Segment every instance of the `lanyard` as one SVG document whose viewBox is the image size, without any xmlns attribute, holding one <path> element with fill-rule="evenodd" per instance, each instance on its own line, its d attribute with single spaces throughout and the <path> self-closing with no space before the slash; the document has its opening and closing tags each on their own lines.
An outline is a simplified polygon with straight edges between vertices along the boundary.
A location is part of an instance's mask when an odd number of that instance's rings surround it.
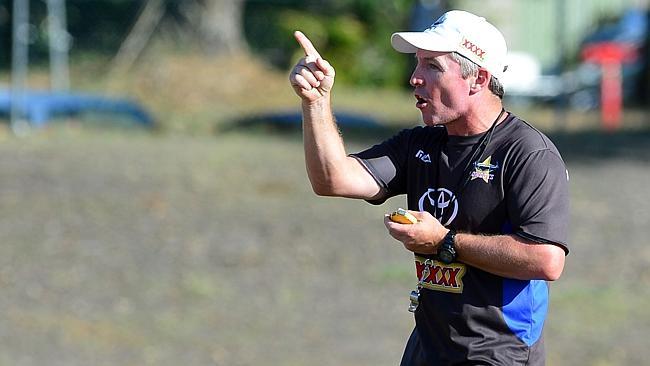
<svg viewBox="0 0 650 366">
<path fill-rule="evenodd" d="M 472 165 L 476 165 L 480 161 L 492 138 L 495 128 L 499 121 L 506 111 L 503 108 L 488 130 L 481 138 L 474 148 L 471 156 L 468 160 L 461 174 L 462 182 L 459 182 L 459 190 L 454 194 L 450 204 L 454 202 L 463 191 L 471 179 L 469 171 Z M 442 157 L 442 144 L 438 144 L 438 163 L 436 169 L 436 189 L 440 189 L 440 168 Z"/>
<path fill-rule="evenodd" d="M 496 126 L 499 120 L 506 111 L 502 108 L 501 112 L 492 124 L 488 131 L 484 134 L 474 148 L 472 154 L 462 172 L 461 178 L 463 181 L 459 185 L 460 187 L 449 203 L 450 206 L 456 200 L 459 194 L 464 190 L 471 178 L 469 170 L 472 165 L 476 165 L 480 160 L 491 140 Z M 429 277 L 433 263 L 433 259 L 426 259 L 423 264 L 424 266 L 421 277 L 419 279 L 416 289 L 410 292 L 410 304 L 408 310 L 414 314 L 420 303 L 420 293 L 427 278 Z M 439 183 L 440 181 L 440 169 L 442 154 L 442 142 L 438 146 L 438 163 L 436 169 L 436 189 L 440 189 Z M 438 205 L 436 205 L 436 212 L 433 213 L 436 217 Z"/>
</svg>

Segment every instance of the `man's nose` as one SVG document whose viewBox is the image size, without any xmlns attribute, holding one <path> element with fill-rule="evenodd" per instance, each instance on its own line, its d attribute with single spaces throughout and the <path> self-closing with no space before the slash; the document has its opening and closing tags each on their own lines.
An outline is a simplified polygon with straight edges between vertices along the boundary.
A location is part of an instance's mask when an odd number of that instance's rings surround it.
<svg viewBox="0 0 650 366">
<path fill-rule="evenodd" d="M 424 82 L 424 79 L 418 75 L 417 71 L 414 71 L 410 78 L 409 82 L 411 86 L 415 87 L 418 86 L 422 86 Z"/>
</svg>

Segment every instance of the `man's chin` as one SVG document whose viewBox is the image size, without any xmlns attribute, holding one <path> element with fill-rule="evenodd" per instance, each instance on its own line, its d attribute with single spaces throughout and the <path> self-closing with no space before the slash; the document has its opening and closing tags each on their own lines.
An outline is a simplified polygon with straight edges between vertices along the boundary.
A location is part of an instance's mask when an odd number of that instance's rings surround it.
<svg viewBox="0 0 650 366">
<path fill-rule="evenodd" d="M 440 118 L 440 116 L 437 116 L 433 114 L 429 113 L 426 114 L 422 113 L 422 121 L 424 125 L 429 126 L 442 126 L 446 125 L 449 121 L 445 119 Z"/>
<path fill-rule="evenodd" d="M 441 122 L 430 117 L 429 118 L 425 118 L 423 117 L 422 121 L 424 125 L 433 127 L 434 126 L 440 125 L 442 124 Z"/>
</svg>

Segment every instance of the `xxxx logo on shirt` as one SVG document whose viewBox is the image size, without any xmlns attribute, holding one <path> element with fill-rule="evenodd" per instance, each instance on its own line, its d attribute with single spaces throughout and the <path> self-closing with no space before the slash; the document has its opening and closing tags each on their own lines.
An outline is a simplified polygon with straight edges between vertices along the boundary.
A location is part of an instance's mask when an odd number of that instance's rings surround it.
<svg viewBox="0 0 650 366">
<path fill-rule="evenodd" d="M 424 288 L 432 290 L 456 293 L 462 293 L 464 287 L 462 279 L 466 271 L 466 266 L 461 263 L 457 263 L 445 264 L 438 261 L 416 256 L 415 257 L 415 262 L 418 279 L 422 279 L 420 285 Z M 425 268 L 428 264 L 428 273 L 423 279 L 423 274 L 426 274 Z"/>
</svg>

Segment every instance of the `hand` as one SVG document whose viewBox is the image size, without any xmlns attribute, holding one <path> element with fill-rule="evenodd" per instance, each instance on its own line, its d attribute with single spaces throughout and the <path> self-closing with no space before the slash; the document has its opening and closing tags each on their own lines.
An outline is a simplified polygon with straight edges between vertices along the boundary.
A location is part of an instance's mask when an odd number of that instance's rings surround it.
<svg viewBox="0 0 650 366">
<path fill-rule="evenodd" d="M 314 102 L 319 100 L 324 97 L 328 97 L 333 86 L 335 73 L 334 69 L 327 61 L 322 58 L 309 39 L 301 31 L 295 31 L 294 36 L 304 51 L 305 57 L 301 58 L 291 72 L 289 79 L 292 86 L 297 95 L 302 98 L 304 102 Z"/>
<path fill-rule="evenodd" d="M 428 212 L 409 211 L 419 220 L 417 224 L 402 224 L 391 221 L 387 214 L 384 218 L 384 223 L 387 228 L 390 235 L 394 238 L 402 243 L 406 249 L 414 253 L 427 254 L 435 254 L 437 250 L 448 231 L 439 221 Z"/>
</svg>

